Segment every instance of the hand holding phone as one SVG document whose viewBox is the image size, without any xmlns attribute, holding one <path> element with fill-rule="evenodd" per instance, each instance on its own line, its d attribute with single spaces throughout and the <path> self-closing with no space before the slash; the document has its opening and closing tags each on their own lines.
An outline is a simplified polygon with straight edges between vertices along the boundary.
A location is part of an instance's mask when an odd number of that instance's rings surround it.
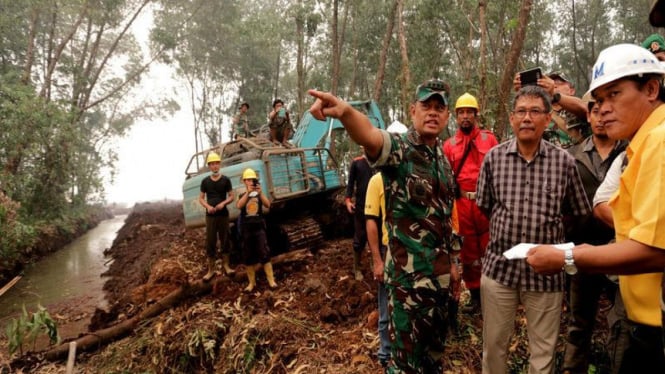
<svg viewBox="0 0 665 374">
<path fill-rule="evenodd" d="M 542 71 L 540 67 L 537 67 L 532 69 L 526 70 L 519 73 L 521 86 L 533 85 L 537 85 L 538 80 L 543 76 Z"/>
</svg>

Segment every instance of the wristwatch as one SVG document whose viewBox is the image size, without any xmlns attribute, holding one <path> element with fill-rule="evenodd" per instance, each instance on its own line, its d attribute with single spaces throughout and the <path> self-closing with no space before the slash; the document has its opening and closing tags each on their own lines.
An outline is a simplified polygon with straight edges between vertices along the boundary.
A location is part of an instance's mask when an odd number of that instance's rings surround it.
<svg viewBox="0 0 665 374">
<path fill-rule="evenodd" d="M 563 269 L 567 274 L 571 275 L 575 275 L 578 271 L 578 270 L 574 262 L 573 251 L 572 249 L 566 249 L 564 252 L 564 264 Z"/>
<path fill-rule="evenodd" d="M 561 99 L 561 94 L 557 92 L 553 94 L 551 102 L 553 104 L 557 104 Z"/>
</svg>

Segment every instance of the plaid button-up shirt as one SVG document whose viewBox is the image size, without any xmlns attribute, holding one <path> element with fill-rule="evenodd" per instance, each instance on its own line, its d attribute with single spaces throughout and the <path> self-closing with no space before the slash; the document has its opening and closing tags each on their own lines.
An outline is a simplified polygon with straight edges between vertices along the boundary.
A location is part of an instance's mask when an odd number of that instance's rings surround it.
<svg viewBox="0 0 665 374">
<path fill-rule="evenodd" d="M 537 274 L 524 260 L 509 260 L 503 256 L 503 252 L 520 243 L 555 244 L 564 242 L 564 215 L 582 216 L 589 213 L 591 209 L 586 197 L 573 157 L 565 151 L 541 139 L 539 149 L 534 159 L 528 162 L 518 153 L 516 140 L 512 139 L 493 148 L 486 156 L 482 165 L 477 185 L 477 205 L 490 213 L 490 240 L 483 261 L 483 274 L 506 286 L 528 291 L 545 292 L 563 291 L 564 285 L 563 272 L 552 275 Z"/>
</svg>

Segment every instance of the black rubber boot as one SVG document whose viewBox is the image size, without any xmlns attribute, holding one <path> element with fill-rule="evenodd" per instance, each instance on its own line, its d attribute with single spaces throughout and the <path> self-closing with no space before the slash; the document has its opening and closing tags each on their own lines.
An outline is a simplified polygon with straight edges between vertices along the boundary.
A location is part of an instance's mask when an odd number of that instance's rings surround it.
<svg viewBox="0 0 665 374">
<path fill-rule="evenodd" d="M 468 303 L 462 308 L 462 312 L 468 314 L 478 314 L 481 312 L 481 308 L 480 289 L 470 289 L 470 299 Z"/>
</svg>

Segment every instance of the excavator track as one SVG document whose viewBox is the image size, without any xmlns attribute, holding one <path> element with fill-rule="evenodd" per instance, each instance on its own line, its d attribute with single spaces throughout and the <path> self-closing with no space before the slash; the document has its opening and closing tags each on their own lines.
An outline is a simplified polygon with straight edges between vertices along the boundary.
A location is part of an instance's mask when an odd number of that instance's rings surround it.
<svg viewBox="0 0 665 374">
<path fill-rule="evenodd" d="M 323 245 L 324 237 L 319 224 L 317 221 L 310 217 L 303 217 L 280 224 L 281 229 L 288 239 L 289 246 L 289 250 L 292 250 L 308 248 L 313 251 L 315 251 Z"/>
</svg>

